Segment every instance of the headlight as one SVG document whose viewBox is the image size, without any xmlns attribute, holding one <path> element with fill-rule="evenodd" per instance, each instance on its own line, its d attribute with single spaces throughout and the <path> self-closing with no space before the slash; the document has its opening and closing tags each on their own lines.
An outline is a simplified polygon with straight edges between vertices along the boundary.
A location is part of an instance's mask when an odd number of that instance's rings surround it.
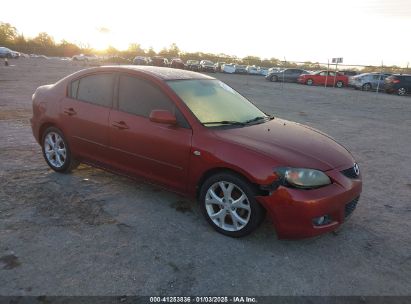
<svg viewBox="0 0 411 304">
<path fill-rule="evenodd" d="M 279 175 L 280 181 L 284 186 L 288 186 L 305 189 L 318 188 L 326 185 L 331 184 L 331 180 L 326 174 L 321 171 L 313 169 L 297 168 L 277 168 L 275 172 Z"/>
</svg>

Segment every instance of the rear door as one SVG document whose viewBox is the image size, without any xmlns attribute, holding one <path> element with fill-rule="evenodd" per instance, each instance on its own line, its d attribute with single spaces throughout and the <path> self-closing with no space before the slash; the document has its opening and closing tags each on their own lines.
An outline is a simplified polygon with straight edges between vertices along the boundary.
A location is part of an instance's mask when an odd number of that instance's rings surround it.
<svg viewBox="0 0 411 304">
<path fill-rule="evenodd" d="M 100 162 L 104 162 L 107 158 L 108 146 L 108 119 L 110 110 L 112 106 L 114 82 L 115 75 L 112 73 L 98 73 L 87 75 L 70 83 L 67 95 L 60 104 L 60 119 L 64 133 L 68 138 L 73 154 L 88 159 Z"/>
<path fill-rule="evenodd" d="M 192 135 L 192 131 L 188 124 L 174 104 L 160 88 L 149 80 L 132 75 L 121 74 L 118 81 L 117 106 L 111 111 L 109 121 L 110 147 L 116 167 L 130 174 L 139 175 L 181 192 L 185 192 L 186 188 Z M 178 122 L 177 126 L 156 123 L 149 120 L 149 116 L 152 110 L 168 110 L 176 115 Z"/>
<path fill-rule="evenodd" d="M 284 74 L 284 81 L 289 82 L 292 80 L 293 74 L 293 69 L 288 69 L 283 72 Z"/>
<path fill-rule="evenodd" d="M 380 90 L 384 88 L 384 77 L 386 77 L 382 74 L 376 74 L 372 76 L 372 85 L 373 89 L 380 91 Z"/>
</svg>

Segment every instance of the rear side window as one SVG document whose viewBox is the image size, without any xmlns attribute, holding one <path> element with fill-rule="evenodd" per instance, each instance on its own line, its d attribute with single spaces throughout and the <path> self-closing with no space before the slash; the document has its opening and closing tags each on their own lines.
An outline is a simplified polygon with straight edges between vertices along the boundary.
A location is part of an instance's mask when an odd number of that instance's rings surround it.
<svg viewBox="0 0 411 304">
<path fill-rule="evenodd" d="M 97 74 L 84 77 L 71 83 L 69 91 L 69 97 L 79 100 L 102 106 L 108 107 L 112 106 L 113 91 L 114 81 L 114 75 L 110 73 L 106 73 L 102 74 Z"/>
<path fill-rule="evenodd" d="M 175 112 L 174 105 L 162 91 L 147 81 L 133 77 L 121 75 L 119 85 L 119 110 L 133 114 L 148 117 L 152 110 L 168 110 L 173 113 Z"/>
</svg>

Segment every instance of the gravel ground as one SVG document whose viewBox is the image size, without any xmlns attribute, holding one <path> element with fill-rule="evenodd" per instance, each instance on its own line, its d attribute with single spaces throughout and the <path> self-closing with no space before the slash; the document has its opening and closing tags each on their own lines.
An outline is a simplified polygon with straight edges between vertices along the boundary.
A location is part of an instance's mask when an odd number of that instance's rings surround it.
<svg viewBox="0 0 411 304">
<path fill-rule="evenodd" d="M 271 83 L 257 76 L 215 74 L 249 98 L 264 110 L 283 118 L 310 125 L 330 134 L 350 150 L 360 164 L 364 178 L 364 190 L 357 210 L 339 233 L 298 241 L 279 241 L 268 219 L 255 233 L 243 239 L 231 239 L 216 233 L 203 219 L 195 202 L 158 188 L 83 165 L 69 175 L 56 174 L 48 168 L 32 135 L 29 120 L 31 116 L 31 95 L 39 85 L 51 83 L 76 70 L 83 68 L 82 64 L 53 60 L 20 59 L 10 61 L 12 66 L 0 68 L 0 295 L 263 295 L 411 295 L 411 204 L 411 98 L 341 89 L 310 87 L 294 84 Z"/>
</svg>

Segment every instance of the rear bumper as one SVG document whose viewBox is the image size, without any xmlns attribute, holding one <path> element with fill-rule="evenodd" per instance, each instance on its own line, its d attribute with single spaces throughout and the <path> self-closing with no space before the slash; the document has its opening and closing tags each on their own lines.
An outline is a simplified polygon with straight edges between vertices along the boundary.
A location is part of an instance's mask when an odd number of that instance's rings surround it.
<svg viewBox="0 0 411 304">
<path fill-rule="evenodd" d="M 341 174 L 339 170 L 332 170 L 327 172 L 333 183 L 328 186 L 317 189 L 310 190 L 292 189 L 281 186 L 269 196 L 260 196 L 256 198 L 266 209 L 272 220 L 277 232 L 278 238 L 295 239 L 311 237 L 336 230 L 346 219 L 346 212 L 352 212 L 360 195 L 362 190 L 362 184 L 361 177 L 357 179 L 351 179 Z M 331 220 L 328 224 L 318 226 L 313 223 L 313 219 L 324 216 L 329 216 Z"/>
<path fill-rule="evenodd" d="M 30 118 L 30 122 L 32 130 L 33 135 L 37 142 L 40 143 L 39 132 L 40 134 L 40 127 L 35 121 L 33 118 Z"/>
<path fill-rule="evenodd" d="M 202 71 L 216 72 L 216 69 L 213 67 L 208 66 L 204 66 L 200 69 L 202 69 Z"/>
</svg>

